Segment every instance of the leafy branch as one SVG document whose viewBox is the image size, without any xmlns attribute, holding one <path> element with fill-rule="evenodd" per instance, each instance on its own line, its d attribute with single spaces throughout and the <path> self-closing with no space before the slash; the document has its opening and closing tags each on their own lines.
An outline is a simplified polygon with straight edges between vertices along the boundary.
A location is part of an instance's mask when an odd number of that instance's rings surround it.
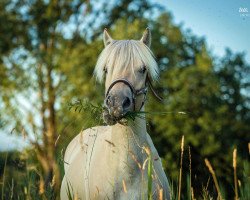
<svg viewBox="0 0 250 200">
<path fill-rule="evenodd" d="M 73 102 L 69 103 L 69 110 L 75 109 L 73 110 L 80 113 L 82 112 L 90 114 L 92 118 L 93 119 L 97 122 L 103 121 L 102 118 L 102 114 L 104 109 L 105 109 L 101 104 L 95 105 L 91 103 L 88 99 L 82 99 L 84 100 L 79 99 Z"/>
</svg>

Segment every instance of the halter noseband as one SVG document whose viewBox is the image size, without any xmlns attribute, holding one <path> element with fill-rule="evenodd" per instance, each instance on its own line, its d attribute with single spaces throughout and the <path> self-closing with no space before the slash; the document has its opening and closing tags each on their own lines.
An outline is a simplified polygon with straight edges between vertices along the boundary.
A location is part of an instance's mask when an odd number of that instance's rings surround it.
<svg viewBox="0 0 250 200">
<path fill-rule="evenodd" d="M 138 90 L 136 90 L 134 86 L 127 80 L 123 78 L 119 79 L 117 79 L 112 82 L 109 87 L 106 93 L 105 97 L 107 98 L 111 89 L 112 89 L 114 85 L 120 82 L 121 82 L 128 86 L 130 89 L 132 93 L 132 102 L 134 106 L 134 112 L 135 110 L 136 97 L 139 95 L 144 94 L 144 98 L 142 102 L 141 106 L 139 110 L 140 111 L 144 104 L 145 104 L 147 91 L 148 91 L 148 87 L 146 86 Z"/>
</svg>

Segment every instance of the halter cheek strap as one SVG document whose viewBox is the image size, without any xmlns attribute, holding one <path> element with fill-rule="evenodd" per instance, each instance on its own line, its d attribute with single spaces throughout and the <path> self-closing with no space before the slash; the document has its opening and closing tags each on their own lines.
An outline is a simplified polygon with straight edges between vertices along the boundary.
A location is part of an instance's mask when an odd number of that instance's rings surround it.
<svg viewBox="0 0 250 200">
<path fill-rule="evenodd" d="M 138 90 L 136 90 L 132 84 L 127 80 L 123 78 L 119 79 L 117 79 L 112 82 L 107 91 L 105 97 L 107 98 L 109 94 L 109 93 L 115 84 L 122 82 L 123 83 L 129 87 L 132 93 L 132 101 L 134 109 L 135 112 L 136 106 L 136 97 L 142 94 L 144 94 L 144 98 L 140 107 L 139 111 L 140 111 L 144 104 L 145 104 L 147 91 L 148 91 L 148 87 L 146 86 Z"/>
</svg>

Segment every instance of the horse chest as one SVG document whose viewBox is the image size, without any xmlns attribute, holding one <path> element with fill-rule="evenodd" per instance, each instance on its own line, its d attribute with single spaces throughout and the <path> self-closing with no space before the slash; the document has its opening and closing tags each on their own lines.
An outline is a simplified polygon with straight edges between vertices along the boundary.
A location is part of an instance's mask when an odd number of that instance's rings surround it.
<svg viewBox="0 0 250 200">
<path fill-rule="evenodd" d="M 140 177 L 140 170 L 138 164 L 142 159 L 140 153 L 140 148 L 136 146 L 131 142 L 132 138 L 127 129 L 116 128 L 110 131 L 103 132 L 98 135 L 98 133 L 88 141 L 88 147 L 86 157 L 86 166 L 87 166 L 85 178 L 86 182 L 89 187 L 90 194 L 95 197 L 97 196 L 102 197 L 104 195 L 108 195 L 108 198 L 113 199 L 112 198 L 116 199 L 122 194 L 128 192 L 131 186 L 136 186 L 133 184 L 138 184 Z"/>
<path fill-rule="evenodd" d="M 138 199 L 138 185 L 140 185 L 142 176 L 140 167 L 141 167 L 144 159 L 141 153 L 141 148 L 136 144 L 135 139 L 131 134 L 130 130 L 122 126 L 113 128 L 96 128 L 85 132 L 83 137 L 80 135 L 75 138 L 75 145 L 69 145 L 67 151 L 72 153 L 67 155 L 65 158 L 69 165 L 66 171 L 65 176 L 72 186 L 72 187 L 81 199 L 123 199 L 124 194 L 128 199 L 128 193 L 131 194 L 130 199 Z"/>
</svg>

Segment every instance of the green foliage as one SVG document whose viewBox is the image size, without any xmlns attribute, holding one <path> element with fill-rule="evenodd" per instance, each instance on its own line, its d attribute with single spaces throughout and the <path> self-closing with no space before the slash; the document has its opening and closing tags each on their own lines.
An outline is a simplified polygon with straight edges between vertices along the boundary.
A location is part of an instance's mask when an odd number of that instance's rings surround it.
<svg viewBox="0 0 250 200">
<path fill-rule="evenodd" d="M 231 180 L 230 175 L 232 171 L 230 167 L 231 159 L 227 156 L 227 152 L 231 152 L 232 148 L 236 146 L 240 148 L 241 154 L 240 159 L 244 158 L 248 143 L 250 138 L 248 133 L 250 129 L 249 123 L 249 99 L 244 91 L 249 89 L 245 85 L 250 80 L 245 77 L 249 76 L 249 65 L 244 62 L 244 58 L 242 54 L 233 54 L 229 52 L 221 59 L 213 58 L 207 50 L 204 39 L 196 38 L 189 32 L 182 31 L 180 27 L 173 26 L 170 15 L 162 14 L 154 25 L 152 36 L 156 35 L 153 43 L 153 51 L 159 63 L 161 71 L 161 77 L 160 82 L 156 86 L 158 90 L 163 94 L 165 100 L 164 104 L 159 104 L 151 98 L 147 108 L 148 111 L 157 110 L 172 112 L 184 111 L 189 115 L 167 115 L 163 117 L 159 115 L 154 115 L 150 117 L 150 131 L 156 146 L 160 146 L 159 153 L 166 161 L 165 167 L 167 172 L 171 172 L 172 177 L 177 177 L 178 173 L 178 166 L 176 160 L 176 155 L 178 155 L 179 145 L 176 139 L 181 137 L 184 133 L 187 144 L 191 147 L 193 162 L 193 174 L 195 193 L 202 190 L 202 183 L 206 182 L 208 176 L 200 176 L 197 174 L 206 174 L 205 169 L 200 164 L 204 157 L 208 157 L 213 162 L 219 177 L 226 189 L 230 188 L 230 184 Z M 184 161 L 184 169 L 188 170 L 188 165 Z M 224 168 L 220 167 L 223 162 Z M 242 166 L 242 160 L 239 165 Z M 239 175 L 242 176 L 242 170 Z"/>
<path fill-rule="evenodd" d="M 96 122 L 96 125 L 100 124 L 101 121 L 102 123 L 102 117 L 103 109 L 104 109 L 102 105 L 94 105 L 86 99 L 82 99 L 84 100 L 78 100 L 74 102 L 70 103 L 69 104 L 69 110 L 74 109 L 75 112 L 79 112 L 79 113 L 83 112 L 89 114 L 90 114 L 90 118 Z"/>
<path fill-rule="evenodd" d="M 58 196 L 59 191 L 55 191 L 54 185 L 51 181 L 47 187 L 44 185 L 42 171 L 37 160 L 36 161 L 36 156 L 33 150 L 26 150 L 22 152 L 13 151 L 7 152 L 0 152 L 0 197 L 2 196 L 1 200 L 10 199 L 8 200 L 23 199 L 28 200 L 32 199 L 41 200 L 55 200 Z M 4 168 L 4 163 L 6 159 L 7 154 L 7 164 L 5 170 L 5 174 L 3 174 Z M 5 179 L 5 183 L 6 184 L 2 185 L 3 177 Z"/>
<path fill-rule="evenodd" d="M 245 161 L 243 163 L 243 177 L 241 181 L 239 179 L 239 188 L 241 199 L 245 200 L 250 199 L 250 167 L 249 162 Z"/>
</svg>

